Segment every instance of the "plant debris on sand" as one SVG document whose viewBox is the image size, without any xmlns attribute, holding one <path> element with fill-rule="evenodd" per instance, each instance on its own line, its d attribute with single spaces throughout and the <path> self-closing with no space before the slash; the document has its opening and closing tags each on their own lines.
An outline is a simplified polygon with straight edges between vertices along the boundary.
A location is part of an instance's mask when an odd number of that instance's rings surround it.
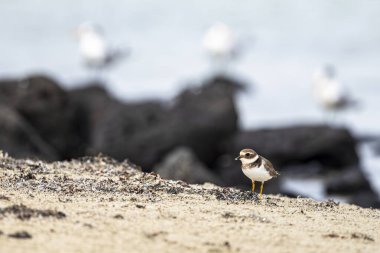
<svg viewBox="0 0 380 253">
<path fill-rule="evenodd" d="M 10 214 L 11 214 L 17 217 L 18 219 L 23 220 L 28 220 L 33 217 L 44 217 L 42 218 L 49 217 L 53 217 L 59 219 L 66 217 L 66 216 L 63 212 L 51 210 L 41 210 L 29 208 L 24 205 L 20 204 L 22 205 L 14 205 L 3 208 L 0 207 L 0 219 Z"/>
<path fill-rule="evenodd" d="M 230 188 L 219 187 L 213 184 L 193 185 L 181 181 L 165 180 L 155 173 L 145 173 L 137 166 L 127 161 L 120 163 L 106 156 L 88 157 L 70 161 L 48 163 L 36 160 L 17 160 L 0 153 L 0 252 L 211 252 L 252 252 L 252 248 L 268 252 L 334 252 L 338 253 L 357 252 L 377 252 L 380 246 L 380 210 L 362 208 L 352 205 L 338 203 L 331 200 L 319 202 L 308 198 L 291 198 L 264 194 L 263 200 L 259 200 L 256 193 Z"/>
<path fill-rule="evenodd" d="M 196 194 L 207 198 L 214 197 L 218 200 L 223 200 L 232 202 L 241 201 L 258 201 L 257 194 L 249 191 L 243 191 L 233 188 L 223 188 L 211 185 L 207 188 L 196 185 L 190 185 L 182 181 L 164 180 L 157 174 L 153 172 L 149 173 L 142 172 L 140 168 L 126 160 L 120 163 L 113 159 L 105 156 L 98 156 L 96 157 L 86 157 L 68 162 L 41 163 L 41 161 L 27 160 L 15 160 L 9 157 L 2 158 L 0 161 L 0 166 L 7 170 L 3 173 L 7 176 L 2 180 L 5 187 L 14 188 L 24 188 L 36 191 L 45 191 L 58 193 L 62 193 L 70 195 L 81 192 L 107 193 L 122 194 L 122 193 L 148 195 L 153 197 L 162 192 L 170 194 Z"/>
<path fill-rule="evenodd" d="M 8 237 L 18 239 L 31 239 L 32 237 L 28 232 L 24 231 L 19 231 L 21 232 L 17 232 L 9 234 Z"/>
</svg>

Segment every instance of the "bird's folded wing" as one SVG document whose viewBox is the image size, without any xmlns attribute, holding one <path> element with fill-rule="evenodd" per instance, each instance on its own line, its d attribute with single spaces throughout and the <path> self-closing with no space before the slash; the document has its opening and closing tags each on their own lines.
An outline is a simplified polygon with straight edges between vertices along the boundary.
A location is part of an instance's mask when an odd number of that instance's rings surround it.
<svg viewBox="0 0 380 253">
<path fill-rule="evenodd" d="M 276 176 L 280 175 L 274 168 L 271 162 L 267 159 L 263 157 L 262 157 L 265 162 L 264 161 L 264 166 L 267 170 L 268 171 L 269 171 L 270 176 L 274 177 L 278 177 Z"/>
</svg>

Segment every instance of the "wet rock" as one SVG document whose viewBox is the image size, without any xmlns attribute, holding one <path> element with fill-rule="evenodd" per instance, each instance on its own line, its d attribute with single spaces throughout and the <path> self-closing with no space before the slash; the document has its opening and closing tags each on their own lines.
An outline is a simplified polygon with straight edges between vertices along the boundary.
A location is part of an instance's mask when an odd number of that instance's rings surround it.
<svg viewBox="0 0 380 253">
<path fill-rule="evenodd" d="M 180 132 L 180 136 L 182 137 L 184 146 L 190 147 L 201 161 L 205 163 L 207 166 L 211 166 L 220 153 L 221 143 L 235 133 L 238 129 L 238 115 L 235 103 L 235 94 L 246 86 L 245 85 L 226 77 L 216 77 L 207 81 L 201 86 L 185 90 L 177 96 L 172 112 L 176 118 L 175 124 Z"/>
<path fill-rule="evenodd" d="M 378 196 L 372 191 L 368 191 L 363 190 L 363 191 L 356 192 L 353 194 L 352 195 L 349 202 L 360 206 L 370 208 L 368 207 L 376 208 L 380 208 L 380 200 Z"/>
<path fill-rule="evenodd" d="M 151 169 L 155 163 L 159 160 L 161 156 L 170 150 L 173 146 L 175 135 L 170 135 L 167 128 L 165 121 L 167 114 L 162 104 L 159 102 L 150 101 L 127 105 L 119 104 L 109 107 L 101 121 L 97 124 L 93 134 L 92 149 L 111 156 L 119 160 L 124 160 L 127 156 L 131 161 L 135 163 L 139 162 L 143 168 L 147 168 Z"/>
<path fill-rule="evenodd" d="M 40 134 L 43 139 L 45 140 L 58 151 L 62 159 L 67 159 L 84 155 L 84 148 L 82 145 L 84 136 L 80 115 L 75 106 L 71 103 L 67 94 L 56 82 L 48 78 L 41 76 L 33 76 L 24 80 L 24 85 L 23 92 L 19 92 L 16 108 Z"/>
<path fill-rule="evenodd" d="M 238 154 L 239 150 L 243 148 L 252 147 L 260 154 L 271 159 L 272 163 L 280 167 L 297 164 L 304 164 L 312 162 L 316 162 L 320 164 L 322 169 L 331 170 L 342 170 L 350 166 L 354 166 L 358 164 L 359 160 L 356 150 L 356 143 L 355 139 L 347 129 L 342 128 L 338 128 L 320 125 L 321 126 L 298 126 L 273 129 L 267 129 L 247 131 L 237 134 L 228 146 L 231 154 Z"/>
<path fill-rule="evenodd" d="M 177 147 L 184 146 L 191 148 L 199 159 L 207 166 L 211 166 L 219 155 L 221 142 L 235 133 L 238 127 L 238 118 L 234 101 L 234 94 L 243 86 L 236 81 L 223 77 L 216 77 L 194 88 L 189 88 L 180 93 L 173 102 L 167 103 L 160 101 L 145 101 L 137 103 L 123 103 L 111 97 L 99 83 L 68 91 L 63 90 L 54 80 L 43 76 L 37 75 L 18 80 L 6 80 L 0 81 L 0 103 L 16 110 L 58 157 L 55 159 L 68 159 L 90 154 L 105 153 L 119 160 L 123 160 L 127 157 L 149 171 L 168 153 Z M 19 158 L 17 148 L 13 154 Z"/>
<path fill-rule="evenodd" d="M 378 157 L 379 155 L 380 157 L 380 139 L 378 139 L 374 145 L 374 150 Z"/>
<path fill-rule="evenodd" d="M 176 149 L 167 155 L 163 162 L 156 167 L 155 170 L 161 177 L 167 179 L 180 180 L 184 181 L 188 183 L 197 184 L 208 182 L 219 184 L 221 183 L 219 179 L 203 165 L 193 153 L 189 148 L 181 147 Z"/>
<path fill-rule="evenodd" d="M 168 112 L 163 103 L 159 101 L 146 101 L 135 103 L 123 103 L 111 97 L 101 85 L 95 84 L 85 87 L 72 90 L 69 93 L 71 99 L 80 109 L 83 113 L 83 117 L 88 134 L 86 140 L 87 154 L 96 154 L 100 152 L 111 156 L 119 160 L 123 160 L 127 157 L 133 161 L 137 161 L 145 167 L 151 169 L 154 164 L 159 160 L 161 155 L 167 152 L 172 148 L 174 135 L 166 136 L 168 132 L 165 122 L 168 117 Z"/>
<path fill-rule="evenodd" d="M 90 83 L 81 87 L 73 89 L 68 91 L 68 95 L 70 100 L 76 107 L 80 115 L 81 123 L 81 129 L 83 140 L 83 144 L 86 148 L 86 154 L 95 154 L 98 152 L 93 149 L 93 144 L 97 134 L 98 124 L 103 121 L 107 114 L 113 106 L 117 106 L 121 103 L 112 98 L 106 90 L 101 83 Z"/>
<path fill-rule="evenodd" d="M 17 158 L 23 158 L 27 157 L 34 158 L 38 158 L 51 161 L 55 160 L 59 157 L 54 148 L 44 141 L 36 130 L 15 110 L 7 106 L 0 104 L 0 149 Z"/>
<path fill-rule="evenodd" d="M 215 78 L 196 88 L 187 89 L 177 96 L 174 102 L 170 105 L 157 101 L 149 101 L 131 104 L 116 103 L 109 107 L 94 131 L 93 149 L 109 155 L 119 160 L 129 157 L 134 163 L 141 164 L 145 170 L 150 170 L 169 152 L 179 146 L 185 146 L 191 148 L 198 158 L 208 166 L 213 163 L 215 159 L 220 153 L 221 142 L 237 131 L 238 118 L 234 100 L 235 93 L 241 86 L 227 79 Z"/>
<path fill-rule="evenodd" d="M 352 167 L 331 177 L 330 177 L 326 184 L 326 193 L 332 195 L 336 194 L 339 195 L 344 195 L 350 197 L 350 203 L 358 205 L 365 207 L 371 207 L 380 208 L 380 201 L 379 197 L 372 188 L 370 183 L 365 176 L 361 169 L 357 167 Z"/>
<path fill-rule="evenodd" d="M 66 92 L 53 80 L 47 77 L 39 75 L 35 75 L 23 79 L 3 82 L 0 83 L 0 92 L 2 97 L 8 97 L 4 101 L 8 106 L 18 111 L 23 117 L 35 130 L 45 142 L 55 149 L 60 159 L 75 157 L 84 155 L 82 144 L 83 134 L 81 131 L 81 120 L 75 106 L 71 104 Z"/>
<path fill-rule="evenodd" d="M 342 173 L 336 174 L 329 179 L 326 185 L 326 192 L 329 194 L 350 194 L 355 193 L 359 191 L 372 191 L 369 181 L 366 178 L 360 168 L 356 167 L 352 167 L 347 169 Z"/>
<path fill-rule="evenodd" d="M 13 100 L 16 95 L 18 87 L 19 87 L 21 81 L 14 79 L 4 79 L 0 80 L 0 105 L 7 106 L 12 108 L 14 107 L 13 104 L 14 104 Z"/>
<path fill-rule="evenodd" d="M 272 129 L 250 130 L 237 133 L 233 138 L 226 142 L 224 147 L 225 155 L 220 156 L 217 160 L 215 168 L 221 176 L 227 186 L 232 186 L 236 185 L 247 190 L 250 186 L 250 182 L 242 173 L 240 167 L 240 163 L 233 160 L 242 148 L 253 148 L 261 155 L 267 158 L 272 162 L 276 169 L 283 172 L 281 177 L 265 182 L 265 193 L 287 193 L 280 190 L 280 182 L 287 172 L 295 173 L 308 176 L 323 172 L 327 172 L 333 170 L 337 170 L 341 171 L 350 166 L 357 166 L 359 161 L 356 151 L 356 142 L 353 136 L 346 129 L 323 126 L 295 126 Z"/>
</svg>

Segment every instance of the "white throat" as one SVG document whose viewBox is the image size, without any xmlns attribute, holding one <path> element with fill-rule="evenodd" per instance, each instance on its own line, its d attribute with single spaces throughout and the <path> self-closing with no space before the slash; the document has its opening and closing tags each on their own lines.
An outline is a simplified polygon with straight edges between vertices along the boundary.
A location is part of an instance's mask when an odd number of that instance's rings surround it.
<svg viewBox="0 0 380 253">
<path fill-rule="evenodd" d="M 250 158 L 246 158 L 244 157 L 240 159 L 243 165 L 249 164 L 253 163 L 258 160 L 259 156 L 259 155 L 254 156 L 256 157 Z"/>
</svg>

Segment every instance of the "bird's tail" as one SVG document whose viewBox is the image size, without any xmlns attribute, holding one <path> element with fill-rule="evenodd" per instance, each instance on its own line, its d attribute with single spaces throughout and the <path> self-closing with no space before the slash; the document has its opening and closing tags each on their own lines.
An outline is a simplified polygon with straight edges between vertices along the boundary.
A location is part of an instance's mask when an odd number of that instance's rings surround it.
<svg viewBox="0 0 380 253">
<path fill-rule="evenodd" d="M 129 57 L 131 54 L 131 49 L 129 48 L 125 48 L 115 47 L 109 54 L 106 61 L 111 65 L 119 61 L 124 58 Z"/>
<path fill-rule="evenodd" d="M 343 105 L 347 108 L 356 110 L 354 109 L 360 109 L 362 105 L 362 103 L 358 100 L 354 98 L 350 97 L 347 97 L 344 102 L 345 105 Z"/>
</svg>

